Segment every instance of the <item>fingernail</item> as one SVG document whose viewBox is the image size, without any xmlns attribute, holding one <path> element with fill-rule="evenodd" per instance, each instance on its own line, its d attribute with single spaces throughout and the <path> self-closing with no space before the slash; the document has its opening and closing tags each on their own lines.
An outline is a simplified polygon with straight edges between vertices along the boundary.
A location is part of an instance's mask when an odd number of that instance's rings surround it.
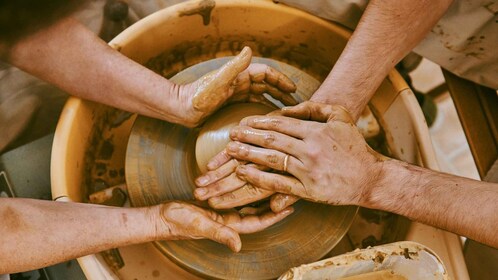
<svg viewBox="0 0 498 280">
<path fill-rule="evenodd" d="M 236 127 L 235 127 L 231 129 L 230 134 L 230 138 L 233 140 L 238 140 L 237 138 L 238 132 L 239 134 L 239 129 Z"/>
<path fill-rule="evenodd" d="M 246 117 L 242 119 L 239 124 L 241 126 L 247 126 L 249 118 L 250 117 Z"/>
<path fill-rule="evenodd" d="M 241 250 L 241 246 L 236 240 L 232 239 L 230 242 L 230 246 L 234 252 L 239 252 Z"/>
<path fill-rule="evenodd" d="M 205 188 L 197 188 L 195 191 L 195 196 L 198 197 L 202 197 L 209 191 Z"/>
<path fill-rule="evenodd" d="M 292 213 L 293 211 L 294 213 L 294 208 L 292 207 L 290 207 L 286 209 L 283 211 L 284 216 L 285 215 L 287 215 Z"/>
<path fill-rule="evenodd" d="M 227 150 L 230 152 L 236 152 L 238 148 L 238 144 L 234 142 L 230 142 L 227 147 Z"/>
<path fill-rule="evenodd" d="M 197 178 L 195 182 L 196 182 L 196 185 L 200 186 L 204 186 L 208 184 L 209 180 L 210 179 L 206 176 L 202 176 L 202 177 Z"/>
</svg>

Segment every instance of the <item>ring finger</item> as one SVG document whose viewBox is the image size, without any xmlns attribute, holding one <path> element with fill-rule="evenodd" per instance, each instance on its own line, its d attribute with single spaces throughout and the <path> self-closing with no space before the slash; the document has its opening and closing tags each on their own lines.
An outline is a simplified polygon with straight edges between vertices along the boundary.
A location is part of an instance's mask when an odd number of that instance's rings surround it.
<svg viewBox="0 0 498 280">
<path fill-rule="evenodd" d="M 227 146 L 227 153 L 231 156 L 238 159 L 248 161 L 268 167 L 277 170 L 291 173 L 292 174 L 296 174 L 298 171 L 303 169 L 303 164 L 297 159 L 295 157 L 279 151 L 268 149 L 256 147 L 238 142 L 232 140 Z"/>
<path fill-rule="evenodd" d="M 303 141 L 299 139 L 294 138 L 281 133 L 272 131 L 255 129 L 247 126 L 235 126 L 230 132 L 230 136 L 232 140 L 238 141 L 258 146 L 265 148 L 277 150 L 295 157 L 298 158 L 300 157 L 300 151 L 305 151 L 305 145 Z"/>
<path fill-rule="evenodd" d="M 194 196 L 199 200 L 203 201 L 215 196 L 218 196 L 232 191 L 244 186 L 246 182 L 237 177 L 236 173 L 233 173 L 228 176 L 207 186 L 198 188 L 194 192 Z"/>
</svg>

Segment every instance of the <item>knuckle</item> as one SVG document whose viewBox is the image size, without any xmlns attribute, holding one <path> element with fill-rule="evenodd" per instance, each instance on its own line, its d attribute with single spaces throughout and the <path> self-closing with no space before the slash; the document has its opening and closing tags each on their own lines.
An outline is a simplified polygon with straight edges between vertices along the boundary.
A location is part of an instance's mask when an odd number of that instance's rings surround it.
<svg viewBox="0 0 498 280">
<path fill-rule="evenodd" d="M 269 122 L 268 123 L 269 127 L 274 129 L 279 127 L 281 124 L 281 120 L 276 118 L 271 118 Z"/>
<path fill-rule="evenodd" d="M 251 148 L 249 146 L 241 145 L 240 145 L 238 150 L 237 153 L 239 156 L 244 157 L 248 157 L 251 153 Z"/>
<path fill-rule="evenodd" d="M 267 86 L 265 84 L 257 83 L 252 83 L 250 87 L 250 91 L 253 93 L 259 94 L 263 93 L 267 90 Z"/>
<path fill-rule="evenodd" d="M 319 158 L 321 153 L 321 149 L 315 146 L 310 146 L 307 151 L 307 154 L 310 159 L 315 160 Z"/>
<path fill-rule="evenodd" d="M 246 188 L 247 193 L 252 196 L 254 196 L 258 194 L 259 193 L 259 189 L 256 187 L 250 184 L 248 184 Z"/>
<path fill-rule="evenodd" d="M 279 162 L 279 158 L 278 157 L 275 153 L 272 153 L 265 156 L 266 157 L 266 161 L 271 164 L 275 164 Z"/>
<path fill-rule="evenodd" d="M 211 194 L 215 194 L 215 195 L 219 193 L 222 189 L 222 186 L 219 181 L 214 183 L 209 187 L 211 188 L 207 188 L 208 190 L 208 194 L 211 193 Z"/>
<path fill-rule="evenodd" d="M 222 230 L 220 229 L 222 228 L 215 228 L 214 231 L 213 238 L 216 240 L 223 240 L 224 235 Z"/>
<path fill-rule="evenodd" d="M 223 170 L 218 169 L 214 171 L 213 170 L 209 177 L 212 180 L 210 181 L 214 181 L 220 179 L 222 176 Z"/>
<path fill-rule="evenodd" d="M 290 190 L 290 186 L 289 186 L 285 183 L 280 180 L 273 180 L 272 182 L 275 188 L 275 189 L 280 190 Z"/>
<path fill-rule="evenodd" d="M 317 135 L 322 135 L 322 136 L 326 133 L 328 132 L 329 128 L 326 124 L 320 124 L 315 131 L 319 134 Z"/>
<path fill-rule="evenodd" d="M 252 183 L 250 184 L 260 185 L 261 183 L 261 177 L 259 173 L 257 172 L 253 172 L 252 170 L 248 170 L 246 174 L 247 181 L 249 181 Z"/>
<path fill-rule="evenodd" d="M 237 135 L 241 138 L 239 139 L 247 139 L 251 136 L 255 134 L 254 133 L 252 129 L 250 128 L 244 128 L 239 131 L 239 135 Z"/>
<path fill-rule="evenodd" d="M 265 133 L 263 136 L 264 144 L 266 145 L 270 145 L 274 143 L 275 141 L 275 135 L 272 133 Z"/>
<path fill-rule="evenodd" d="M 284 145 L 287 151 L 288 150 L 294 150 L 294 144 L 293 146 L 292 142 L 288 142 L 290 143 L 287 143 Z"/>
</svg>

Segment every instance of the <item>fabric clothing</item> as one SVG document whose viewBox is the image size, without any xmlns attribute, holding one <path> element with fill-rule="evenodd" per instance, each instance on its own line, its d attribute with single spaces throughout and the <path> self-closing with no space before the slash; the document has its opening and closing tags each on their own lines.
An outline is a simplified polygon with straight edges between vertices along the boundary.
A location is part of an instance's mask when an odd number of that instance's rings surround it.
<svg viewBox="0 0 498 280">
<path fill-rule="evenodd" d="M 498 20 L 498 0 L 456 0 L 444 16 L 436 25 L 424 40 L 413 51 L 433 61 L 448 70 L 462 77 L 492 88 L 498 89 Z M 11 66 L 0 63 L 0 129 L 3 133 L 0 142 L 0 152 L 6 148 L 19 138 L 27 125 L 31 125 L 36 116 L 40 116 L 37 112 L 41 107 L 50 112 L 50 102 L 56 101 L 59 113 L 66 95 L 55 88 Z M 279 2 L 303 10 L 320 17 L 340 24 L 350 29 L 355 29 L 365 8 L 368 4 L 368 0 L 280 0 Z M 129 15 L 133 20 L 137 20 L 166 7 L 182 2 L 182 0 L 129 0 Z M 97 34 L 102 27 L 104 0 L 96 0 L 88 2 L 84 9 L 76 13 L 76 17 L 90 29 Z M 55 126 L 56 119 L 50 126 L 51 131 Z M 45 122 L 37 121 L 45 126 Z M 44 92 L 41 96 L 40 91 Z"/>
<path fill-rule="evenodd" d="M 494 89 L 498 89 L 498 0 L 455 0 L 445 14 L 426 37 L 413 51 L 418 54 L 436 63 L 447 70 L 461 77 Z M 353 30 L 358 23 L 363 12 L 368 4 L 367 0 L 317 0 L 313 1 L 303 0 L 279 0 L 279 2 L 308 12 L 319 17 L 338 23 Z"/>
<path fill-rule="evenodd" d="M 445 14 L 426 37 L 413 51 L 418 54 L 434 62 L 451 72 L 461 77 L 498 90 L 498 0 L 455 0 Z M 352 30 L 355 29 L 369 1 L 363 0 L 276 0 L 274 1 L 303 10 L 322 18 L 335 22 Z M 137 19 L 142 18 L 160 9 L 182 2 L 182 0 L 129 0 L 130 15 Z M 103 1 L 93 1 L 93 6 L 103 5 Z M 102 10 L 94 9 L 98 15 Z M 98 23 L 93 26 L 100 26 Z"/>
</svg>

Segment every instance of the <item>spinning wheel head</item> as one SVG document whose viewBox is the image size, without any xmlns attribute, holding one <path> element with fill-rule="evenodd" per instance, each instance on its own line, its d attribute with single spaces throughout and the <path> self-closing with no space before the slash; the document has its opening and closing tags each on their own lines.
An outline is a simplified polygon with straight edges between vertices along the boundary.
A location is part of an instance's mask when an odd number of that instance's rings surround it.
<svg viewBox="0 0 498 280">
<path fill-rule="evenodd" d="M 358 208 L 346 206 L 337 207 L 300 201 L 296 204 L 294 213 L 282 221 L 263 231 L 257 233 L 242 235 L 242 250 L 238 253 L 233 253 L 223 245 L 207 240 L 159 241 L 154 244 L 165 255 L 184 268 L 204 277 L 215 278 L 266 279 L 276 278 L 291 267 L 316 261 L 324 256 L 337 244 L 347 231 Z M 132 130 L 127 149 L 126 162 L 126 177 L 129 195 L 133 206 L 143 206 L 157 204 L 167 200 L 193 200 L 194 180 L 206 166 L 208 160 L 224 148 L 229 139 L 229 130 L 245 116 L 266 114 L 274 109 L 260 104 L 237 104 L 225 107 L 208 119 L 201 129 L 190 129 L 163 121 L 142 117 L 138 117 Z M 268 64 L 290 77 L 298 86 L 297 96 L 302 100 L 307 100 L 319 86 L 319 82 L 304 72 L 296 68 L 270 59 L 256 58 L 255 62 Z M 228 58 L 208 61 L 186 69 L 172 79 L 177 83 L 188 83 L 221 66 Z"/>
</svg>

